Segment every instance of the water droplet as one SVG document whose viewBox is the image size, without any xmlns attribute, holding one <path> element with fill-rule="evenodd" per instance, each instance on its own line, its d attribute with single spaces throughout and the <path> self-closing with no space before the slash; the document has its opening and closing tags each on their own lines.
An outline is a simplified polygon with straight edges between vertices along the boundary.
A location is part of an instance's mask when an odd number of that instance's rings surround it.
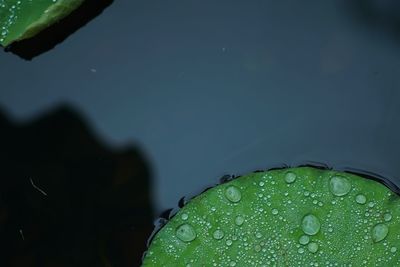
<svg viewBox="0 0 400 267">
<path fill-rule="evenodd" d="M 302 229 L 304 233 L 310 235 L 314 235 L 318 233 L 320 229 L 320 224 L 319 219 L 315 216 L 311 214 L 309 214 L 304 217 L 302 221 Z"/>
<path fill-rule="evenodd" d="M 235 224 L 239 226 L 241 226 L 244 222 L 244 217 L 243 217 L 239 215 L 237 216 L 236 216 L 235 220 Z"/>
<path fill-rule="evenodd" d="M 288 172 L 285 174 L 285 178 L 284 178 L 287 184 L 288 182 L 289 184 L 295 182 L 295 181 L 297 177 L 298 176 L 294 173 L 292 172 Z"/>
<path fill-rule="evenodd" d="M 362 194 L 358 194 L 360 195 L 357 195 L 355 199 L 357 203 L 361 204 L 365 204 L 366 202 L 366 197 Z"/>
<path fill-rule="evenodd" d="M 214 231 L 213 235 L 214 239 L 220 240 L 221 239 L 224 237 L 224 232 L 222 230 L 218 229 Z"/>
<path fill-rule="evenodd" d="M 234 203 L 236 203 L 240 201 L 241 199 L 241 193 L 239 189 L 235 186 L 230 186 L 225 189 L 225 195 L 228 200 Z"/>
<path fill-rule="evenodd" d="M 315 253 L 317 252 L 319 247 L 317 243 L 313 242 L 309 243 L 307 247 L 308 249 L 311 253 Z"/>
<path fill-rule="evenodd" d="M 389 230 L 387 225 L 383 224 L 376 224 L 372 230 L 372 237 L 373 241 L 377 243 L 378 242 L 382 241 L 387 235 Z"/>
<path fill-rule="evenodd" d="M 276 209 L 273 209 L 272 212 L 273 215 L 276 215 L 280 212 Z"/>
<path fill-rule="evenodd" d="M 230 262 L 230 266 L 233 266 L 231 267 L 236 266 L 236 262 L 235 261 L 232 261 Z"/>
<path fill-rule="evenodd" d="M 310 240 L 309 236 L 305 235 L 302 235 L 299 239 L 299 243 L 303 245 L 304 245 L 308 244 Z"/>
<path fill-rule="evenodd" d="M 301 254 L 305 253 L 304 252 L 304 249 L 302 247 L 298 249 L 298 253 Z"/>
<path fill-rule="evenodd" d="M 384 220 L 387 222 L 391 220 L 392 219 L 392 215 L 389 213 L 385 213 L 384 216 Z"/>
<path fill-rule="evenodd" d="M 183 220 L 187 220 L 188 218 L 188 214 L 187 213 L 183 213 L 181 216 L 182 221 Z"/>
<path fill-rule="evenodd" d="M 260 187 L 264 186 L 264 182 L 262 181 L 261 181 L 259 182 L 259 186 L 262 186 Z"/>
<path fill-rule="evenodd" d="M 330 191 L 336 196 L 343 196 L 349 193 L 351 189 L 351 184 L 346 178 L 339 176 L 333 176 L 330 180 L 329 187 L 330 185 Z"/>
<path fill-rule="evenodd" d="M 233 242 L 233 241 L 229 239 L 226 241 L 226 245 L 231 246 Z"/>
<path fill-rule="evenodd" d="M 258 239 L 262 237 L 262 234 L 259 232 L 258 231 L 255 235 L 257 239 L 258 237 Z"/>
<path fill-rule="evenodd" d="M 395 253 L 397 250 L 397 248 L 395 247 L 391 247 L 390 251 L 393 253 Z"/>
<path fill-rule="evenodd" d="M 180 240 L 184 242 L 188 242 L 193 241 L 196 237 L 196 233 L 192 226 L 188 224 L 181 224 L 176 230 L 176 235 Z"/>
</svg>

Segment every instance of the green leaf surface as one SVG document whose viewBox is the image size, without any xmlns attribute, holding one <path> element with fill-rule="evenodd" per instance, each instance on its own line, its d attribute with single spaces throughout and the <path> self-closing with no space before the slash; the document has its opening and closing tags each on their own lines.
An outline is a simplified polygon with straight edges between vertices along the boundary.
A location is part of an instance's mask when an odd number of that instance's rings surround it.
<svg viewBox="0 0 400 267">
<path fill-rule="evenodd" d="M 351 266 L 400 266 L 400 197 L 380 183 L 352 174 L 306 167 L 301 167 L 254 173 L 238 178 L 210 189 L 188 202 L 155 236 L 143 261 L 143 266 L 182 266 L 186 267 L 209 266 Z"/>
<path fill-rule="evenodd" d="M 39 32 L 60 20 L 69 14 L 83 3 L 84 0 L 0 0 L 0 44 L 5 47 L 14 42 L 32 37 L 39 33 Z"/>
</svg>

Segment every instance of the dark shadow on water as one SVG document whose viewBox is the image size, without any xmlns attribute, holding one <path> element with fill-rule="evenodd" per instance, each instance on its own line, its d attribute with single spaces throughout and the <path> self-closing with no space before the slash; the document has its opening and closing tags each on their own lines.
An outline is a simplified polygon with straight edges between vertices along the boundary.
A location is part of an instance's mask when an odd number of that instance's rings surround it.
<svg viewBox="0 0 400 267">
<path fill-rule="evenodd" d="M 29 60 L 41 54 L 50 50 L 60 43 L 64 41 L 66 38 L 85 25 L 104 11 L 108 6 L 112 4 L 114 0 L 86 0 L 82 5 L 68 16 L 57 23 L 51 26 L 32 38 L 16 42 L 5 49 L 19 56 L 24 59 Z"/>
<path fill-rule="evenodd" d="M 153 228 L 153 209 L 150 196 L 151 176 L 149 165 L 140 150 L 133 146 L 117 149 L 108 147 L 98 140 L 78 113 L 65 106 L 53 111 L 31 122 L 19 125 L 9 120 L 5 114 L 0 113 L 0 182 L 0 266 L 29 267 L 99 266 L 110 267 L 122 266 L 127 267 L 140 266 L 142 254 L 146 247 L 147 240 Z"/>
<path fill-rule="evenodd" d="M 369 27 L 376 30 L 385 32 L 390 38 L 400 41 L 400 2 L 396 0 L 384 0 L 386 1 L 378 0 L 342 0 L 340 2 L 344 8 L 348 10 L 350 15 L 354 17 L 359 22 L 363 23 Z"/>
</svg>

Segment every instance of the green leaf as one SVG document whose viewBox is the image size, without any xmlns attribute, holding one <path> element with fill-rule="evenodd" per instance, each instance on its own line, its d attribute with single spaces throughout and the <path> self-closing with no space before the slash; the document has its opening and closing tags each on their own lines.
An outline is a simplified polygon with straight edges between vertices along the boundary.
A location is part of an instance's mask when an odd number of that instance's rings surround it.
<svg viewBox="0 0 400 267">
<path fill-rule="evenodd" d="M 210 189 L 188 202 L 155 236 L 143 261 L 143 266 L 266 266 L 400 266 L 400 197 L 380 183 L 351 174 L 308 167 L 300 167 L 255 173 L 238 178 Z"/>
<path fill-rule="evenodd" d="M 85 0 L 0 0 L 0 44 L 4 47 L 16 41 L 27 39 L 36 35 L 41 31 L 65 17 L 82 4 Z"/>
</svg>

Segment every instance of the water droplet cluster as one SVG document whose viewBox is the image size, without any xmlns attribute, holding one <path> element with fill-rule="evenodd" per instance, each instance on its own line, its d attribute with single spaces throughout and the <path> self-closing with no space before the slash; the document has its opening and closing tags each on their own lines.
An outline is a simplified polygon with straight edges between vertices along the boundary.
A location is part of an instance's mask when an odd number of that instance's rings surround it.
<svg viewBox="0 0 400 267">
<path fill-rule="evenodd" d="M 314 169 L 307 167 L 277 170 L 260 173 L 256 173 L 238 178 L 210 189 L 192 200 L 157 234 L 144 261 L 144 266 L 327 266 L 400 266 L 400 255 L 397 248 L 400 243 L 400 199 L 388 189 L 377 182 L 349 174 Z"/>
</svg>

